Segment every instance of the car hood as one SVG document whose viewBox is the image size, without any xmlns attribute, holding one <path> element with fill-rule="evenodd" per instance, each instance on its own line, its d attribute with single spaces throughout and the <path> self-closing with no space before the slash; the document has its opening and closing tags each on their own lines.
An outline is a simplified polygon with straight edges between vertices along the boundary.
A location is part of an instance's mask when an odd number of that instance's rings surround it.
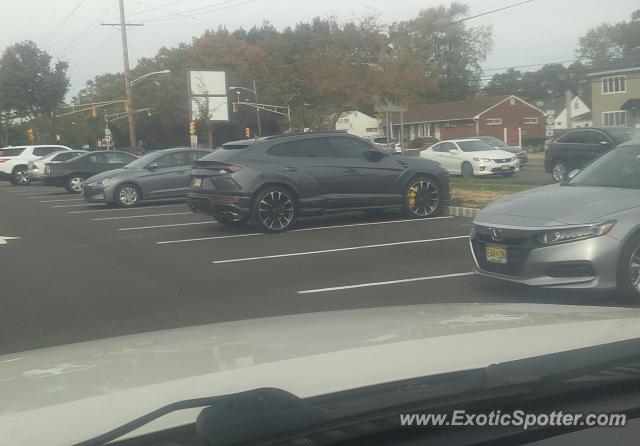
<svg viewBox="0 0 640 446">
<path fill-rule="evenodd" d="M 640 207 L 640 194 L 637 189 L 630 189 L 580 186 L 566 186 L 555 184 L 510 195 L 493 202 L 482 210 L 476 219 L 476 223 L 497 224 L 503 224 L 513 226 L 538 227 L 594 223 L 610 215 L 629 209 Z"/>
<path fill-rule="evenodd" d="M 503 150 L 494 149 L 496 150 L 475 151 L 473 152 L 465 152 L 465 155 L 472 157 L 496 159 L 512 158 L 514 154 Z"/>
<path fill-rule="evenodd" d="M 140 170 L 138 169 L 132 169 L 118 168 L 120 169 L 115 169 L 99 173 L 87 179 L 86 182 L 89 184 L 107 178 L 115 178 L 113 177 L 121 178 L 126 177 L 128 178 L 136 176 Z"/>
<path fill-rule="evenodd" d="M 498 363 L 634 338 L 638 336 L 640 313 L 638 309 L 524 304 L 435 304 L 306 314 L 222 323 L 141 334 L 30 351 L 0 357 L 0 437 L 14 445 L 49 446 L 72 444 L 92 437 L 172 402 L 192 398 L 227 394 L 265 387 L 281 388 L 302 398 L 382 383 L 455 371 L 479 368 Z M 136 431 L 134 435 L 194 422 L 198 410 L 175 412 Z"/>
</svg>

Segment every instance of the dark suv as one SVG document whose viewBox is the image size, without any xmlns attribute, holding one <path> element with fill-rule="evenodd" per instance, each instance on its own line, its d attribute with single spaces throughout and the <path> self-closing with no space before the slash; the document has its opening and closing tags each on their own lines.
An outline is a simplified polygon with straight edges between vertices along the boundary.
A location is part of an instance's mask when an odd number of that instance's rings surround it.
<svg viewBox="0 0 640 446">
<path fill-rule="evenodd" d="M 388 208 L 402 209 L 409 217 L 420 218 L 435 216 L 442 211 L 443 201 L 449 198 L 449 181 L 447 172 L 437 163 L 429 160 L 389 155 L 378 150 L 370 143 L 360 138 L 342 133 L 310 133 L 295 135 L 285 135 L 227 143 L 212 153 L 195 162 L 191 174 L 191 185 L 187 203 L 193 211 L 213 216 L 219 223 L 230 226 L 239 226 L 250 220 L 260 230 L 266 232 L 282 232 L 291 227 L 299 215 L 317 215 L 325 213 L 360 210 L 376 215 Z"/>
<path fill-rule="evenodd" d="M 552 141 L 545 152 L 545 171 L 550 173 L 555 181 L 567 181 L 569 171 L 580 169 L 590 162 L 619 144 L 635 139 L 640 139 L 640 129 L 625 127 L 605 127 L 601 128 L 583 128 L 566 131 Z"/>
</svg>

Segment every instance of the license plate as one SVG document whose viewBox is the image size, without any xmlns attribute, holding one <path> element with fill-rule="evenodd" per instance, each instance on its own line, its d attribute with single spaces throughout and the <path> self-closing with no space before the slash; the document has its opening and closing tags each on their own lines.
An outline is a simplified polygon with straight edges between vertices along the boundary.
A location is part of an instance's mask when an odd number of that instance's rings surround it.
<svg viewBox="0 0 640 446">
<path fill-rule="evenodd" d="M 202 178 L 197 177 L 193 179 L 192 183 L 192 187 L 197 188 L 201 188 L 202 186 Z"/>
<path fill-rule="evenodd" d="M 486 245 L 485 249 L 486 257 L 486 261 L 494 263 L 507 264 L 507 250 L 505 247 L 493 245 Z"/>
</svg>

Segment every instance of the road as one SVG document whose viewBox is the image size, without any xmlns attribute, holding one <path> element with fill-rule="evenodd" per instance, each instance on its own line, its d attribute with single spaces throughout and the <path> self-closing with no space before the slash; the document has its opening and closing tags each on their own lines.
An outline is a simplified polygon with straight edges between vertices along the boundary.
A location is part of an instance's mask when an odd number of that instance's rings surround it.
<svg viewBox="0 0 640 446">
<path fill-rule="evenodd" d="M 471 276 L 472 261 L 467 245 L 471 219 L 446 217 L 426 220 L 407 220 L 395 213 L 374 220 L 359 213 L 303 219 L 293 231 L 276 235 L 257 234 L 250 226 L 234 231 L 222 227 L 205 216 L 191 213 L 183 202 L 162 203 L 133 209 L 117 209 L 85 203 L 83 199 L 57 188 L 34 185 L 16 188 L 3 181 L 0 185 L 0 237 L 6 244 L 0 243 L 0 291 L 2 307 L 0 314 L 0 354 L 139 332 L 199 324 L 285 314 L 394 305 L 453 302 L 529 302 L 604 305 L 620 305 L 610 294 L 538 290 Z"/>
</svg>

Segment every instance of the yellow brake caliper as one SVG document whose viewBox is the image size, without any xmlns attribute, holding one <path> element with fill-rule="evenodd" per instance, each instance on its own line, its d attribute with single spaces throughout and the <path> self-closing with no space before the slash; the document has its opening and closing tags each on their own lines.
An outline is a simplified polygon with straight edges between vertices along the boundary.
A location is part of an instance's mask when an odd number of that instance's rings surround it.
<svg viewBox="0 0 640 446">
<path fill-rule="evenodd" d="M 408 203 L 409 206 L 415 206 L 416 202 L 417 191 L 412 188 L 409 192 Z M 417 185 L 417 189 L 419 190 L 420 189 L 420 185 Z"/>
</svg>

